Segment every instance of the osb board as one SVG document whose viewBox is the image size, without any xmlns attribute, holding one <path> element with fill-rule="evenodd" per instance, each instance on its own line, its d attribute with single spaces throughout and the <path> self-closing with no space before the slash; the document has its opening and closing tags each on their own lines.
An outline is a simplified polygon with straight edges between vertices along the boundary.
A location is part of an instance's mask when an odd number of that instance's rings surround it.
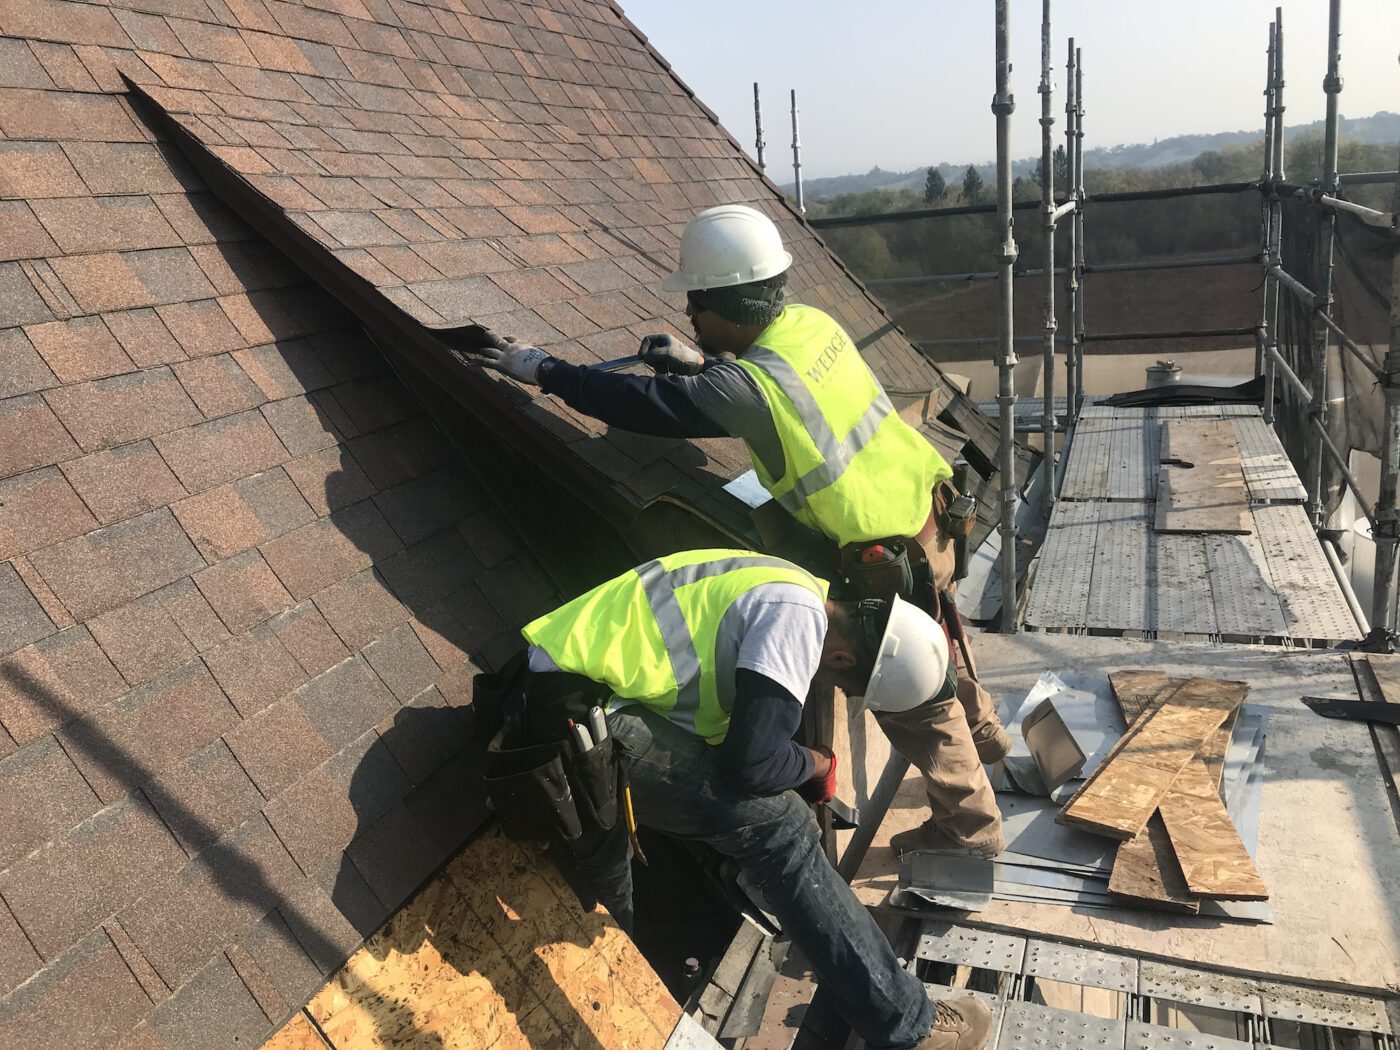
<svg viewBox="0 0 1400 1050">
<path fill-rule="evenodd" d="M 1117 850 L 1108 889 L 1114 894 L 1176 910 L 1196 913 L 1199 898 L 1230 899 L 1266 899 L 1267 893 L 1220 798 L 1219 786 L 1223 773 L 1223 761 L 1238 713 L 1237 706 L 1182 772 L 1144 829 Z M 1109 680 L 1124 715 L 1133 720 L 1151 705 L 1166 699 L 1171 684 L 1184 682 L 1157 672 L 1135 670 L 1114 673 Z"/>
<path fill-rule="evenodd" d="M 1155 531 L 1162 532 L 1252 533 L 1254 529 L 1235 430 L 1230 420 L 1174 420 L 1163 422 L 1157 495 Z"/>
<path fill-rule="evenodd" d="M 1071 908 L 1041 903 L 995 901 L 971 923 L 1179 960 L 1185 963 L 1381 990 L 1400 986 L 1400 840 L 1365 725 L 1319 718 L 1298 702 L 1301 695 L 1354 696 L 1355 686 L 1344 656 L 1333 653 L 1035 634 L 981 635 L 976 640 L 981 680 L 998 701 L 1023 697 L 1045 670 L 1091 669 L 1102 675 L 1133 667 L 1171 675 L 1246 680 L 1252 685 L 1248 702 L 1269 707 L 1269 730 L 1257 866 L 1270 891 L 1274 925 L 1248 925 L 1131 906 L 1108 909 Z M 890 833 L 917 822 L 923 793 L 916 774 L 907 778 L 853 884 L 859 897 L 870 906 L 883 906 L 898 877 L 897 859 L 888 845 Z"/>
<path fill-rule="evenodd" d="M 1366 654 L 1363 658 L 1370 667 L 1385 701 L 1391 703 L 1400 703 L 1400 655 Z"/>
<path fill-rule="evenodd" d="M 501 1049 L 585 1045 L 595 1050 L 648 1050 L 663 1047 L 681 1012 L 648 964 L 603 910 L 583 914 L 569 889 L 548 864 L 492 830 L 454 859 L 439 876 L 390 919 L 308 1004 L 307 1011 L 337 1050 L 487 1046 Z M 270 1045 L 287 1050 L 299 1044 L 278 1044 L 279 1032 Z"/>
<path fill-rule="evenodd" d="M 329 1045 L 320 1035 L 304 1011 L 299 1011 L 276 1033 L 263 1046 L 263 1050 L 327 1050 Z"/>
<path fill-rule="evenodd" d="M 1161 705 L 1145 712 L 1129 728 L 1110 753 L 1063 808 L 1056 820 L 1113 838 L 1128 840 L 1143 828 L 1177 776 L 1242 700 L 1248 688 L 1239 683 L 1227 683 L 1204 679 L 1192 679 L 1174 687 Z"/>
</svg>

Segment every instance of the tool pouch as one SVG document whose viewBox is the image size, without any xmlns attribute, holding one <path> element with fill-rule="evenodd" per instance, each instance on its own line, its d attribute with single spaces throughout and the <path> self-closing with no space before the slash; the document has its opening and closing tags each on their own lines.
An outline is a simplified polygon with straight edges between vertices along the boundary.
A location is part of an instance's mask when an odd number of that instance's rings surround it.
<svg viewBox="0 0 1400 1050">
<path fill-rule="evenodd" d="M 915 576 L 907 542 L 895 540 L 885 540 L 878 543 L 895 554 L 893 558 L 873 564 L 861 562 L 861 552 L 872 544 L 853 545 L 843 550 L 843 568 L 858 598 L 876 598 L 888 601 L 896 595 L 909 599 L 915 590 Z"/>
<path fill-rule="evenodd" d="M 561 674 L 525 675 L 518 688 L 503 700 L 504 725 L 487 747 L 485 783 L 503 831 L 514 840 L 536 842 L 571 842 L 588 833 L 611 830 L 618 818 L 618 800 L 626 777 L 622 747 L 608 736 L 580 755 L 564 733 L 568 717 L 585 724 L 588 709 L 606 698 L 607 691 L 588 680 Z"/>
</svg>

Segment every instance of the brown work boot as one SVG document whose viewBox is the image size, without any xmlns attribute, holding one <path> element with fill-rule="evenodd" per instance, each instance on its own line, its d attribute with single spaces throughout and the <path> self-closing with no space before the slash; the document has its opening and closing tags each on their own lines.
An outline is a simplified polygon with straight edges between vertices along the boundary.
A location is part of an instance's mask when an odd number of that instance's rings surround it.
<svg viewBox="0 0 1400 1050">
<path fill-rule="evenodd" d="M 972 728 L 972 735 L 978 756 L 983 765 L 991 765 L 1003 759 L 1011 752 L 1013 745 L 1012 738 L 996 718 L 992 718 Z"/>
<path fill-rule="evenodd" d="M 897 833 L 891 837 L 890 844 L 898 855 L 906 852 L 936 850 L 980 858 L 993 858 L 1004 849 L 1004 838 L 1000 826 L 996 827 L 995 839 L 973 845 L 969 845 L 954 838 L 936 824 L 932 818 L 918 827 Z"/>
<path fill-rule="evenodd" d="M 968 997 L 944 1002 L 935 1002 L 935 1020 L 932 1030 L 917 1046 L 915 1050 L 982 1050 L 986 1045 L 992 1030 L 992 1015 L 988 1006 L 978 999 Z"/>
</svg>

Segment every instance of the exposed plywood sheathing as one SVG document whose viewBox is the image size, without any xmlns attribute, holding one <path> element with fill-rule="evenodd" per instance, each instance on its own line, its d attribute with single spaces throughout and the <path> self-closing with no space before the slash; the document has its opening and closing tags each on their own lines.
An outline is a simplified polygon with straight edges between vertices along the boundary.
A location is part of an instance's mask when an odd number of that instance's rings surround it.
<svg viewBox="0 0 1400 1050">
<path fill-rule="evenodd" d="M 1059 820 L 1113 838 L 1128 839 L 1141 830 L 1182 769 L 1192 760 L 1207 739 L 1242 701 L 1248 690 L 1242 683 L 1226 683 L 1193 678 L 1171 687 L 1169 693 L 1132 723 L 1129 729 L 1061 811 Z"/>
<path fill-rule="evenodd" d="M 300 1050 L 308 1045 L 309 1017 L 334 1050 L 360 1050 L 388 1046 L 409 1050 L 477 1046 L 512 1050 L 550 1046 L 613 1050 L 654 1050 L 663 1046 L 680 1017 L 680 1009 L 633 944 L 602 910 L 583 914 L 568 887 L 549 864 L 493 831 L 468 847 L 376 933 L 282 1030 L 265 1045 L 264 1050 Z"/>
</svg>

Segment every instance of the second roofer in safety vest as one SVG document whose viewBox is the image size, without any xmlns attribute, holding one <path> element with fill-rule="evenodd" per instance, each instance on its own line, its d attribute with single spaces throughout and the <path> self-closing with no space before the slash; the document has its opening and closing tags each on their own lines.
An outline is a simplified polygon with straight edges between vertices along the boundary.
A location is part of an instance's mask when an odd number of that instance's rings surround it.
<svg viewBox="0 0 1400 1050">
<path fill-rule="evenodd" d="M 492 368 L 560 397 L 573 408 L 616 427 L 671 438 L 735 436 L 745 441 L 758 477 L 777 502 L 809 529 L 824 536 L 840 551 L 844 574 L 856 578 L 869 550 L 903 549 L 931 579 L 908 597 L 946 621 L 957 609 L 939 598 L 952 583 L 955 559 L 949 518 L 951 467 L 924 437 L 900 418 L 877 379 L 840 325 L 820 309 L 784 302 L 786 275 L 793 261 L 772 221 L 744 205 L 726 205 L 699 212 L 682 233 L 679 269 L 662 283 L 663 290 L 686 291 L 688 314 L 704 356 L 666 335 L 646 337 L 640 356 L 658 375 L 628 375 L 572 365 L 535 348 L 502 338 Z M 892 745 L 922 772 L 932 815 L 926 825 L 897 837 L 896 848 L 955 848 L 989 856 L 1002 846 L 1000 820 L 982 763 L 996 762 L 1010 750 L 1010 741 L 961 644 L 953 648 L 960 676 L 956 699 L 878 718 Z"/>
<path fill-rule="evenodd" d="M 836 762 L 829 749 L 813 750 L 793 741 L 812 680 L 864 696 L 871 709 L 895 711 L 952 694 L 955 685 L 943 629 L 925 613 L 905 601 L 833 602 L 826 582 L 788 561 L 747 551 L 718 549 L 681 552 L 653 560 L 598 586 L 522 629 L 529 646 L 519 708 L 535 720 L 537 742 L 566 734 L 544 723 L 559 716 L 560 697 L 582 698 L 588 707 L 591 732 L 581 733 L 571 722 L 567 732 L 581 741 L 577 764 L 603 748 L 622 765 L 637 824 L 682 839 L 703 842 L 732 860 L 802 952 L 850 1025 L 871 1047 L 971 1050 L 984 1046 L 992 1025 L 988 1008 L 973 998 L 933 1004 L 919 981 L 900 965 L 887 939 L 827 858 L 808 802 L 831 798 Z M 632 930 L 632 842 L 621 820 L 591 833 L 586 829 L 561 843 L 574 854 L 579 872 L 625 930 Z"/>
</svg>

